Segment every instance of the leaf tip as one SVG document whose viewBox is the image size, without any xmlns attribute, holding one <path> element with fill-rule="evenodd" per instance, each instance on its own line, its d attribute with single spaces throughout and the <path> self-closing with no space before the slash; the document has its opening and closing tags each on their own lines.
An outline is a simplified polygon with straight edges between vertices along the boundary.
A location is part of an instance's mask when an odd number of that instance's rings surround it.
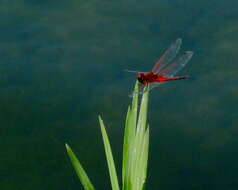
<svg viewBox="0 0 238 190">
<path fill-rule="evenodd" d="M 101 120 L 102 120 L 100 115 L 98 115 L 98 119 Z"/>
<path fill-rule="evenodd" d="M 65 145 L 67 152 L 68 152 L 72 149 L 70 147 L 66 142 Z"/>
</svg>

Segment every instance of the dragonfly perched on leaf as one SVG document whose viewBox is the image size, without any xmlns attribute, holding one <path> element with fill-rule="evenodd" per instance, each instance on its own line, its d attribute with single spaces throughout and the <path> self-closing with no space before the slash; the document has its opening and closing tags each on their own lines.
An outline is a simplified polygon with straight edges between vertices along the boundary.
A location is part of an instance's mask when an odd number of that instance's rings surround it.
<svg viewBox="0 0 238 190">
<path fill-rule="evenodd" d="M 129 72 L 133 72 L 137 73 L 136 77 L 139 83 L 140 88 L 139 91 L 140 95 L 143 91 L 143 89 L 146 85 L 150 84 L 148 88 L 148 90 L 150 90 L 164 83 L 169 81 L 180 80 L 189 78 L 189 76 L 180 76 L 174 75 L 178 72 L 186 65 L 193 55 L 193 51 L 185 51 L 182 55 L 177 58 L 176 57 L 180 49 L 182 42 L 180 38 L 173 42 L 170 46 L 155 64 L 151 71 L 149 72 L 144 72 L 127 70 L 125 70 Z"/>
</svg>

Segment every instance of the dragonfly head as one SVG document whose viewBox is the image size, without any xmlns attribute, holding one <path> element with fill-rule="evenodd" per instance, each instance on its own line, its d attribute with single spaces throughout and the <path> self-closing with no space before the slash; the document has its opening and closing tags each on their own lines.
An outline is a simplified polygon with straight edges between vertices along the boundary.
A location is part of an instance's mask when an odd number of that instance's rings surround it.
<svg viewBox="0 0 238 190">
<path fill-rule="evenodd" d="M 136 75 L 138 81 L 143 84 L 144 84 L 144 74 L 142 73 L 137 73 L 137 77 Z"/>
</svg>

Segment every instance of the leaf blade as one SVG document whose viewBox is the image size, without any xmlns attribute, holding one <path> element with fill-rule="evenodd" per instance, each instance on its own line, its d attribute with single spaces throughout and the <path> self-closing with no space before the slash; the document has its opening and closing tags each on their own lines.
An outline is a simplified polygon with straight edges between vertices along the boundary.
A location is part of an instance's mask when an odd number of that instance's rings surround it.
<svg viewBox="0 0 238 190">
<path fill-rule="evenodd" d="M 103 139 L 104 147 L 107 160 L 107 161 L 109 172 L 111 183 L 112 189 L 114 190 L 118 190 L 120 189 L 119 186 L 116 170 L 112 153 L 110 144 L 106 131 L 103 121 L 99 115 L 99 120 L 101 132 Z"/>
<path fill-rule="evenodd" d="M 66 142 L 65 146 L 66 146 L 67 153 L 70 159 L 71 163 L 72 164 L 74 169 L 75 169 L 76 173 L 80 180 L 85 190 L 95 190 L 95 189 L 86 173 L 81 164 L 72 150 L 68 144 Z"/>
<path fill-rule="evenodd" d="M 124 132 L 123 152 L 122 169 L 122 178 L 123 190 L 129 188 L 129 183 L 130 161 L 129 152 L 132 145 L 133 140 L 135 137 L 136 126 L 137 118 L 138 97 L 138 82 L 136 82 L 134 89 L 133 95 L 132 104 L 133 105 L 129 106 L 126 118 L 126 120 Z"/>
<path fill-rule="evenodd" d="M 147 168 L 142 166 L 145 164 L 147 165 L 147 163 L 148 158 L 146 157 L 147 159 L 142 159 L 143 157 L 142 153 L 145 152 L 146 154 L 148 148 L 145 145 L 147 140 L 146 136 L 147 127 L 146 129 L 148 102 L 149 91 L 148 90 L 149 86 L 146 86 L 143 90 L 143 95 L 141 101 L 140 109 L 138 119 L 136 130 L 136 133 L 134 142 L 132 164 L 131 173 L 131 177 L 132 185 L 134 189 L 142 190 L 143 185 L 145 181 L 144 182 L 145 179 L 144 174 L 147 173 L 143 170 Z"/>
</svg>

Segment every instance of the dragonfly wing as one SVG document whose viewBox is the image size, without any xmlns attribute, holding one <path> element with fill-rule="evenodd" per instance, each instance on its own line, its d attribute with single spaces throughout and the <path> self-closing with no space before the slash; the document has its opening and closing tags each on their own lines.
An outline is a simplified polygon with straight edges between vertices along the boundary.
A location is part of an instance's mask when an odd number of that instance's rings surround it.
<svg viewBox="0 0 238 190">
<path fill-rule="evenodd" d="M 162 84 L 166 83 L 167 82 L 158 82 L 154 83 L 151 83 L 148 89 L 150 91 L 154 88 L 155 88 L 161 85 Z"/>
<path fill-rule="evenodd" d="M 155 64 L 153 68 L 152 67 L 152 72 L 155 73 L 157 73 L 173 60 L 176 56 L 180 49 L 181 43 L 182 45 L 182 41 L 180 38 L 178 39 L 174 42 L 171 45 L 160 58 Z"/>
<path fill-rule="evenodd" d="M 163 69 L 159 72 L 159 75 L 165 76 L 172 77 L 178 72 L 186 65 L 193 55 L 193 52 L 191 51 L 187 51 L 185 52 L 184 52 L 182 56 L 181 56 L 171 64 Z"/>
</svg>

